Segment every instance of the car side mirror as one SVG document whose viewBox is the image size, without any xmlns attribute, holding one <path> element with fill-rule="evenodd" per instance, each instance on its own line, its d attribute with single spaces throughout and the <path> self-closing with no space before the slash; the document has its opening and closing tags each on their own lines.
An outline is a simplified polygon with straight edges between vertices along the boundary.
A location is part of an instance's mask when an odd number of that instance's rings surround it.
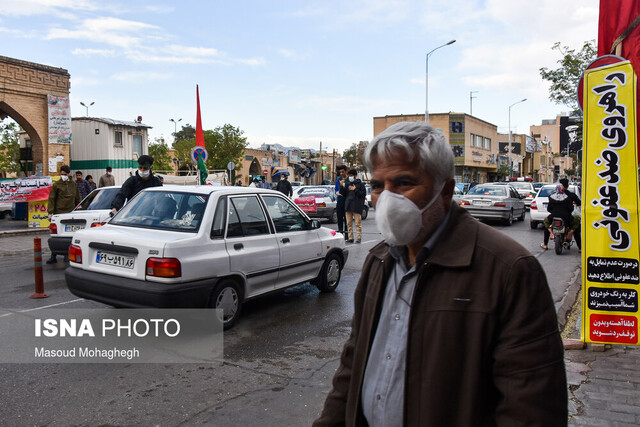
<svg viewBox="0 0 640 427">
<path fill-rule="evenodd" d="M 311 220 L 311 230 L 318 229 L 321 227 L 321 224 L 319 220 Z"/>
</svg>

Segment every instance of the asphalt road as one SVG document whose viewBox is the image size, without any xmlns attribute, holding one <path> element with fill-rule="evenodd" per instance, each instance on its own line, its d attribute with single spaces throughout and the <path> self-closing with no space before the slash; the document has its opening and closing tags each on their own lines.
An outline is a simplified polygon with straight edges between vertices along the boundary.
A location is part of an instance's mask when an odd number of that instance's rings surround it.
<svg viewBox="0 0 640 427">
<path fill-rule="evenodd" d="M 220 426 L 242 425 L 253 426 L 307 426 L 319 414 L 337 364 L 342 345 L 349 333 L 353 294 L 367 251 L 380 240 L 375 224 L 373 209 L 364 224 L 363 244 L 350 244 L 350 255 L 337 291 L 331 294 L 320 294 L 312 285 L 304 284 L 246 304 L 241 319 L 224 337 L 224 363 L 211 365 L 171 364 L 0 364 L 0 377 L 4 379 L 0 391 L 0 417 L 3 425 L 95 425 L 173 425 L 205 423 Z M 27 310 L 52 306 L 70 308 L 104 307 L 100 304 L 76 298 L 65 288 L 63 263 L 44 267 L 45 289 L 50 298 L 37 300 L 27 298 L 33 291 L 33 261 L 28 255 L 0 256 L 0 268 L 3 273 L 0 288 L 0 299 L 4 308 Z M 489 225 L 515 239 L 536 255 L 545 269 L 554 299 L 558 305 L 565 294 L 569 282 L 576 279 L 580 258 L 574 247 L 569 253 L 558 256 L 552 250 L 544 251 L 539 247 L 543 231 L 529 229 L 528 217 L 524 223 L 518 222 L 509 228 L 498 223 Z"/>
</svg>

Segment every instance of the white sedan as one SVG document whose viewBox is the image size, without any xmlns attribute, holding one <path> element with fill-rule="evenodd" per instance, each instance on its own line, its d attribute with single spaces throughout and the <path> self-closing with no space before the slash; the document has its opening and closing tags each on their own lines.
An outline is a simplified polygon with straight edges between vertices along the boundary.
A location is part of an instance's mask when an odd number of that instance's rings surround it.
<svg viewBox="0 0 640 427">
<path fill-rule="evenodd" d="M 77 232 L 69 251 L 70 267 L 64 272 L 68 288 L 77 296 L 121 307 L 171 307 L 194 308 L 209 307 L 222 309 L 224 329 L 231 327 L 238 319 L 243 301 L 310 280 L 322 293 L 336 290 L 348 255 L 342 235 L 321 226 L 318 221 L 309 219 L 291 200 L 278 192 L 259 188 L 207 186 L 164 186 L 144 190 L 123 207 L 106 226 Z"/>
<path fill-rule="evenodd" d="M 550 214 L 547 210 L 549 196 L 556 193 L 557 184 L 546 184 L 540 188 L 536 196 L 531 203 L 530 208 L 530 229 L 536 229 L 538 225 L 543 223 L 545 218 Z M 580 198 L 581 196 L 580 187 L 572 184 L 567 188 L 574 193 Z M 579 215 L 581 214 L 579 208 L 574 211 Z"/>
</svg>

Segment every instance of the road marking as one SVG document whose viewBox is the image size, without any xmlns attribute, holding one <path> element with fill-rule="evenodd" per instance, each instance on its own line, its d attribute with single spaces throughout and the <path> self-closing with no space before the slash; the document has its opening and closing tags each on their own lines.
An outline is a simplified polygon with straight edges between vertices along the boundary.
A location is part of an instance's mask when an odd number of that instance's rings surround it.
<svg viewBox="0 0 640 427">
<path fill-rule="evenodd" d="M 40 307 L 22 310 L 17 311 L 8 313 L 1 315 L 0 316 L 1 317 L 9 316 L 9 315 L 17 313 L 23 313 L 37 310 L 49 308 L 57 306 L 76 302 L 85 300 L 82 298 L 81 298 L 73 300 L 49 305 Z"/>
</svg>

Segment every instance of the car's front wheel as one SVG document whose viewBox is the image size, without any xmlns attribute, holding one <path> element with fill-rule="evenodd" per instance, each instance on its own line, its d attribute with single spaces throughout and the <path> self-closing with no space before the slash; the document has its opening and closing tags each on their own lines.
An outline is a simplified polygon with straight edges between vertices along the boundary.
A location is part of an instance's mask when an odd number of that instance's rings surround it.
<svg viewBox="0 0 640 427">
<path fill-rule="evenodd" d="M 361 216 L 361 220 L 366 220 L 368 216 L 368 207 L 366 206 L 364 206 Z"/>
<path fill-rule="evenodd" d="M 337 287 L 340 281 L 342 265 L 337 254 L 331 254 L 326 258 L 324 263 L 316 280 L 314 281 L 317 288 L 322 292 L 333 292 Z"/>
<path fill-rule="evenodd" d="M 224 330 L 231 328 L 237 320 L 239 318 L 242 306 L 242 295 L 237 282 L 229 279 L 224 279 L 216 285 L 212 293 L 210 306 L 213 308 L 222 310 L 222 321 Z"/>
</svg>

